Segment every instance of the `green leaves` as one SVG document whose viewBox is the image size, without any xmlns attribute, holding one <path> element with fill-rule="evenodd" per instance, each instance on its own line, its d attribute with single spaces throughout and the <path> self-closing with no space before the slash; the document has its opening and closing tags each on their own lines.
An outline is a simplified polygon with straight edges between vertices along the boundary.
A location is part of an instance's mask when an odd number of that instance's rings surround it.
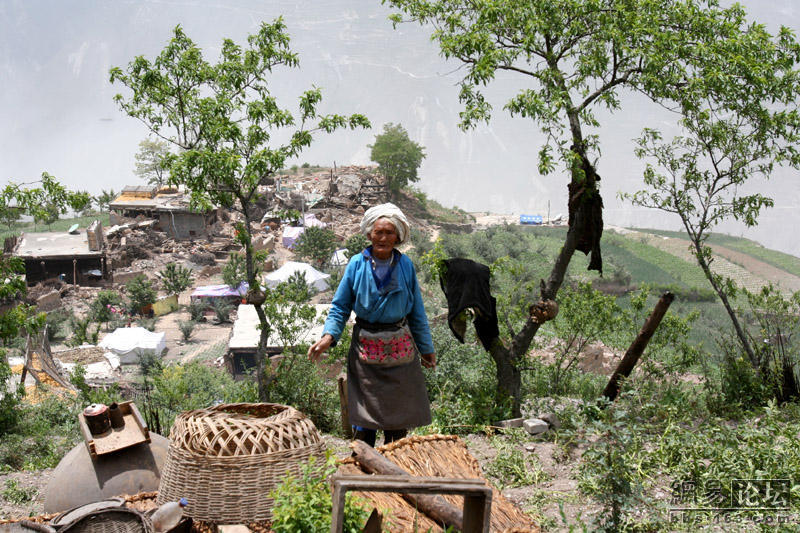
<svg viewBox="0 0 800 533">
<path fill-rule="evenodd" d="M 423 147 L 410 139 L 406 130 L 399 124 L 388 123 L 384 125 L 382 134 L 376 136 L 374 144 L 368 146 L 371 150 L 370 159 L 377 163 L 380 172 L 386 177 L 388 188 L 393 191 L 398 191 L 410 182 L 417 182 L 419 179 L 417 171 L 426 155 Z"/>
</svg>

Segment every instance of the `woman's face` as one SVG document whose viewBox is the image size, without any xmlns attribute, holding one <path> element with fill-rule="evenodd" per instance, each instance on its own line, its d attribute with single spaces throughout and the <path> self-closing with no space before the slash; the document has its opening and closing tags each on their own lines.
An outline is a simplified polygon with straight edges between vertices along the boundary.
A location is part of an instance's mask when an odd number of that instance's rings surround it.
<svg viewBox="0 0 800 533">
<path fill-rule="evenodd" d="M 387 219 L 383 218 L 379 218 L 374 224 L 373 228 L 369 235 L 373 248 L 373 255 L 380 259 L 387 259 L 391 257 L 392 251 L 398 240 L 398 235 L 395 226 Z"/>
</svg>

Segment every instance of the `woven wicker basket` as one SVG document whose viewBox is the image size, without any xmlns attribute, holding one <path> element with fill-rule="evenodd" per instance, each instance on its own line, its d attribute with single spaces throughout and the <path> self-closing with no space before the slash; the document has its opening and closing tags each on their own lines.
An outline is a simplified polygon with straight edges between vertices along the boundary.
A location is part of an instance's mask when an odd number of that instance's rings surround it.
<svg viewBox="0 0 800 533">
<path fill-rule="evenodd" d="M 151 522 L 145 515 L 133 509 L 118 508 L 100 510 L 78 518 L 58 531 L 68 533 L 149 533 L 153 531 Z"/>
<path fill-rule="evenodd" d="M 187 412 L 178 416 L 171 430 L 170 445 L 161 476 L 157 501 L 159 505 L 185 497 L 190 501 L 185 513 L 196 520 L 235 524 L 271 520 L 273 501 L 269 495 L 287 473 L 298 475 L 301 467 L 312 455 L 321 458 L 324 454 L 324 443 L 314 424 L 301 413 L 292 407 L 273 404 L 228 404 L 206 409 Z"/>
</svg>

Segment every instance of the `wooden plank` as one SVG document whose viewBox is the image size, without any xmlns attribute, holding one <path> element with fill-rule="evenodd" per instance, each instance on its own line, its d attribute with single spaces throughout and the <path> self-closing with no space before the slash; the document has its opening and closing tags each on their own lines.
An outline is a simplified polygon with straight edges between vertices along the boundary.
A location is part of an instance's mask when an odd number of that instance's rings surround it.
<svg viewBox="0 0 800 533">
<path fill-rule="evenodd" d="M 337 379 L 337 383 L 340 403 L 341 421 L 342 430 L 343 434 L 346 439 L 352 439 L 353 435 L 352 431 L 352 427 L 349 421 L 349 416 L 347 394 L 347 379 L 345 375 L 340 375 Z"/>
<path fill-rule="evenodd" d="M 347 491 L 384 492 L 393 492 L 400 493 L 420 510 L 438 521 L 451 525 L 464 533 L 478 533 L 489 532 L 491 512 L 492 489 L 481 479 L 472 479 L 425 477 L 414 477 L 406 475 L 373 475 L 369 476 L 349 475 L 338 475 L 333 477 L 332 518 L 331 533 L 339 533 L 342 529 L 345 496 Z M 463 517 L 462 523 L 457 526 L 442 519 L 438 514 L 442 511 L 438 507 L 430 508 L 430 500 L 435 498 L 444 502 L 458 512 L 454 507 L 439 497 L 429 495 L 434 494 L 456 494 L 464 496 L 464 508 L 460 513 Z"/>
</svg>

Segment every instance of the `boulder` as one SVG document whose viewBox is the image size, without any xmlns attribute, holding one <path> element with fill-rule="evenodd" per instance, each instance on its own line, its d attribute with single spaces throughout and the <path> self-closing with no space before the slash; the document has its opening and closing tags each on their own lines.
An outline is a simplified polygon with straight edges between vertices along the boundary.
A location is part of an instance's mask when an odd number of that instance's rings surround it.
<svg viewBox="0 0 800 533">
<path fill-rule="evenodd" d="M 540 416 L 539 419 L 546 421 L 551 429 L 560 429 L 560 421 L 558 417 L 555 413 L 547 413 Z"/>
<path fill-rule="evenodd" d="M 540 434 L 545 432 L 549 429 L 549 425 L 546 421 L 536 418 L 532 419 L 528 419 L 523 422 L 523 427 L 529 434 L 534 435 Z"/>
<path fill-rule="evenodd" d="M 115 271 L 112 277 L 114 284 L 124 284 L 136 277 L 141 275 L 145 275 L 145 272 L 140 270 L 136 271 L 132 271 L 126 272 Z"/>
<path fill-rule="evenodd" d="M 36 298 L 36 304 L 38 311 L 43 312 L 51 311 L 61 306 L 61 301 L 60 292 L 57 290 L 52 290 Z"/>
</svg>

